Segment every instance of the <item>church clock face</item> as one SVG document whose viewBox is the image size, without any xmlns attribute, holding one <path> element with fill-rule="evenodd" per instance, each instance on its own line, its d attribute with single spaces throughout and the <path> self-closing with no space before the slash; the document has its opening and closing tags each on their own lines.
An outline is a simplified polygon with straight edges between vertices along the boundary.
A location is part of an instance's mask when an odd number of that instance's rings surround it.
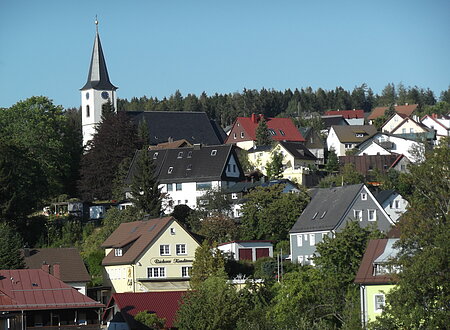
<svg viewBox="0 0 450 330">
<path fill-rule="evenodd" d="M 109 93 L 105 91 L 101 93 L 101 97 L 106 100 L 107 99 L 109 98 Z"/>
</svg>

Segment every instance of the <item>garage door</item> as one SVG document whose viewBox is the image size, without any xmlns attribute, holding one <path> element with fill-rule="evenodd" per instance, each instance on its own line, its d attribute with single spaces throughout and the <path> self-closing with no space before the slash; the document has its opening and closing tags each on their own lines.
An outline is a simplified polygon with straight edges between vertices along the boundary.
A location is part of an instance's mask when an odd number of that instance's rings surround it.
<svg viewBox="0 0 450 330">
<path fill-rule="evenodd" d="M 242 248 L 238 250 L 239 254 L 239 260 L 248 260 L 252 261 L 252 249 L 244 248 Z"/>
<path fill-rule="evenodd" d="M 256 259 L 257 259 L 265 257 L 269 257 L 269 248 L 256 248 Z"/>
</svg>

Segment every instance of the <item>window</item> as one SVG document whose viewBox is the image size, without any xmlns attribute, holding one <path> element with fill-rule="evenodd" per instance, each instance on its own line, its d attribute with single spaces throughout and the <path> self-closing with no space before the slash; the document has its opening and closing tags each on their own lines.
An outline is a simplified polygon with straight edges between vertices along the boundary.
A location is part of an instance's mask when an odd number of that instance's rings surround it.
<svg viewBox="0 0 450 330">
<path fill-rule="evenodd" d="M 328 236 L 328 234 L 326 233 L 322 233 L 322 240 L 323 242 L 324 238 Z"/>
<path fill-rule="evenodd" d="M 173 185 L 174 184 L 171 183 L 167 184 L 167 191 L 170 192 L 168 191 L 173 191 Z"/>
<path fill-rule="evenodd" d="M 297 235 L 297 246 L 300 247 L 302 246 L 303 237 L 300 233 L 300 235 Z"/>
<path fill-rule="evenodd" d="M 406 128 L 402 128 L 402 134 L 406 134 Z"/>
<path fill-rule="evenodd" d="M 186 170 L 192 170 L 192 164 L 188 164 Z"/>
<path fill-rule="evenodd" d="M 368 210 L 368 221 L 376 221 L 376 210 Z"/>
<path fill-rule="evenodd" d="M 176 191 L 182 191 L 182 183 L 176 183 Z"/>
<path fill-rule="evenodd" d="M 302 256 L 298 256 L 298 264 L 303 265 L 303 263 L 304 257 Z"/>
<path fill-rule="evenodd" d="M 153 155 L 153 159 L 157 159 L 158 153 L 159 152 L 155 152 Z"/>
<path fill-rule="evenodd" d="M 211 156 L 216 156 L 217 152 L 218 151 L 214 149 L 214 150 L 211 151 Z"/>
<path fill-rule="evenodd" d="M 328 211 L 324 211 L 321 216 L 320 218 L 323 219 L 325 216 L 327 212 Z"/>
<path fill-rule="evenodd" d="M 189 277 L 191 276 L 191 272 L 192 268 L 191 266 L 182 266 L 181 271 L 181 272 L 182 277 Z"/>
<path fill-rule="evenodd" d="M 175 235 L 175 228 L 170 228 L 170 233 L 171 235 Z"/>
<path fill-rule="evenodd" d="M 367 194 L 365 193 L 361 193 L 361 200 L 367 200 Z"/>
<path fill-rule="evenodd" d="M 234 199 L 238 199 L 238 194 L 236 193 L 232 193 L 232 194 L 231 198 Z"/>
<path fill-rule="evenodd" d="M 345 149 L 351 149 L 352 148 L 352 144 L 350 143 L 346 143 L 345 145 Z"/>
<path fill-rule="evenodd" d="M 309 258 L 310 265 L 315 266 L 314 259 L 314 255 L 310 255 Z"/>
<path fill-rule="evenodd" d="M 237 169 L 235 164 L 233 164 L 233 172 L 236 172 Z"/>
<path fill-rule="evenodd" d="M 362 210 L 354 210 L 354 218 L 357 220 L 362 221 Z"/>
<path fill-rule="evenodd" d="M 364 137 L 364 134 L 362 133 L 356 133 L 355 136 L 361 138 L 359 137 Z"/>
<path fill-rule="evenodd" d="M 192 156 L 192 151 L 188 151 L 187 158 L 191 158 Z"/>
<path fill-rule="evenodd" d="M 240 135 L 241 138 L 244 138 L 244 132 L 241 132 Z"/>
<path fill-rule="evenodd" d="M 314 220 L 318 214 L 318 212 L 315 212 L 314 216 L 313 214 L 312 220 Z"/>
<path fill-rule="evenodd" d="M 233 133 L 233 139 L 236 139 L 237 137 L 236 133 Z"/>
<path fill-rule="evenodd" d="M 176 244 L 176 254 L 179 255 L 185 255 L 187 254 L 186 249 L 186 244 Z"/>
<path fill-rule="evenodd" d="M 160 245 L 160 254 L 161 256 L 170 255 L 170 245 L 166 244 L 162 245 Z"/>
<path fill-rule="evenodd" d="M 168 170 L 168 174 L 171 174 L 173 170 L 173 167 L 169 167 Z"/>
<path fill-rule="evenodd" d="M 374 295 L 375 304 L 374 305 L 375 312 L 381 312 L 384 307 L 385 303 L 385 298 L 384 294 L 378 294 Z"/>
<path fill-rule="evenodd" d="M 283 130 L 279 129 L 280 134 L 283 136 L 285 136 L 285 132 Z"/>
<path fill-rule="evenodd" d="M 183 152 L 179 152 L 177 158 L 179 159 L 183 157 Z"/>
<path fill-rule="evenodd" d="M 197 191 L 210 190 L 212 187 L 212 183 L 210 182 L 197 182 L 196 185 L 196 189 Z"/>
<path fill-rule="evenodd" d="M 414 128 L 410 128 L 410 133 L 414 133 Z"/>
<path fill-rule="evenodd" d="M 399 201 L 397 200 L 395 200 L 395 208 L 398 209 L 399 209 Z"/>
<path fill-rule="evenodd" d="M 118 257 L 122 256 L 122 252 L 123 252 L 121 248 L 115 248 L 114 250 L 115 256 L 120 256 Z"/>
<path fill-rule="evenodd" d="M 315 244 L 315 234 L 309 234 L 310 238 L 310 246 L 314 246 Z"/>
<path fill-rule="evenodd" d="M 277 135 L 276 134 L 275 130 L 269 128 L 268 130 L 271 135 L 273 136 Z"/>
<path fill-rule="evenodd" d="M 405 164 L 401 164 L 401 170 L 404 171 L 406 170 L 406 165 Z"/>
<path fill-rule="evenodd" d="M 86 107 L 86 117 L 90 117 L 90 107 L 88 104 Z"/>
<path fill-rule="evenodd" d="M 165 267 L 149 267 L 148 270 L 148 278 L 164 278 L 165 276 Z"/>
</svg>

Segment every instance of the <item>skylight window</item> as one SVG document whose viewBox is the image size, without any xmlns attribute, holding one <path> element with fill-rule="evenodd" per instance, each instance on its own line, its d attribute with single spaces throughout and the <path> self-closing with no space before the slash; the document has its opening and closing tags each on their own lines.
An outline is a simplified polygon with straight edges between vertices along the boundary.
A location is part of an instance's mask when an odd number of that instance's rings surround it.
<svg viewBox="0 0 450 330">
<path fill-rule="evenodd" d="M 211 156 L 216 156 L 217 152 L 218 151 L 214 149 L 214 150 L 211 151 Z"/>
<path fill-rule="evenodd" d="M 188 151 L 187 158 L 191 158 L 192 156 L 192 151 Z"/>
<path fill-rule="evenodd" d="M 320 218 L 323 219 L 327 212 L 328 211 L 324 211 Z"/>
<path fill-rule="evenodd" d="M 279 129 L 280 134 L 283 136 L 285 136 L 285 132 L 283 130 Z"/>
<path fill-rule="evenodd" d="M 272 136 L 276 136 L 276 134 L 275 130 L 271 129 L 268 129 L 270 133 Z"/>
<path fill-rule="evenodd" d="M 318 214 L 318 212 L 315 212 L 315 213 L 312 218 L 314 220 Z"/>
<path fill-rule="evenodd" d="M 183 152 L 179 152 L 177 158 L 179 159 L 183 157 Z"/>
<path fill-rule="evenodd" d="M 169 167 L 168 170 L 168 174 L 171 174 L 173 170 L 173 167 Z"/>
</svg>

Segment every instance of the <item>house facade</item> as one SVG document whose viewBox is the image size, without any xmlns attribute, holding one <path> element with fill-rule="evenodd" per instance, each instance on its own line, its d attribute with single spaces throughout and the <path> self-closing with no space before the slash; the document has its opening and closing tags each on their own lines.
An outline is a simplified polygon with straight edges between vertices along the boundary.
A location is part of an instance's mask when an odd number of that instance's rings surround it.
<svg viewBox="0 0 450 330">
<path fill-rule="evenodd" d="M 304 145 L 316 158 L 316 165 L 323 165 L 324 163 L 326 146 L 324 141 L 318 131 L 311 127 L 300 127 L 299 129 L 305 139 Z"/>
<path fill-rule="evenodd" d="M 430 129 L 435 130 L 436 132 L 436 136 L 438 144 L 442 138 L 449 137 L 450 135 L 450 117 L 449 115 L 445 116 L 441 116 L 434 114 L 432 116 L 428 115 L 424 116 L 421 120 L 421 123 Z"/>
<path fill-rule="evenodd" d="M 261 258 L 268 257 L 273 257 L 273 245 L 271 241 L 263 240 L 254 240 L 244 241 L 234 241 L 220 244 L 216 247 L 226 254 L 230 255 L 234 260 L 240 260 L 255 261 Z"/>
<path fill-rule="evenodd" d="M 404 213 L 405 213 L 408 205 L 408 201 L 402 197 L 399 193 L 394 190 L 386 190 L 375 193 L 375 197 L 380 204 L 395 223 L 400 217 Z"/>
<path fill-rule="evenodd" d="M 394 223 L 387 213 L 367 187 L 363 184 L 352 185 L 339 187 L 317 189 L 311 200 L 290 231 L 290 245 L 292 262 L 302 264 L 313 264 L 313 256 L 316 250 L 316 245 L 323 240 L 326 235 L 332 237 L 335 233 L 343 229 L 349 221 L 357 221 L 362 227 L 373 226 L 384 232 L 388 232 Z"/>
<path fill-rule="evenodd" d="M 327 144 L 328 150 L 334 149 L 334 150 L 338 156 L 345 156 L 347 151 L 357 148 L 358 145 L 374 136 L 377 132 L 375 127 L 370 125 L 349 125 L 345 126 L 331 126 L 327 139 Z"/>
<path fill-rule="evenodd" d="M 403 105 L 395 105 L 394 108 L 395 112 L 405 116 L 408 117 L 412 117 L 414 113 L 418 107 L 418 104 L 407 104 Z M 389 109 L 390 108 L 385 106 L 383 107 L 377 107 L 373 109 L 371 113 L 368 117 L 367 119 L 371 125 L 375 119 L 384 115 L 385 111 Z"/>
<path fill-rule="evenodd" d="M 172 217 L 165 217 L 139 221 L 121 224 L 102 245 L 105 250 L 105 256 L 102 262 L 104 269 L 104 284 L 111 287 L 113 293 L 134 292 L 143 292 L 185 290 L 189 289 L 189 280 L 196 249 L 199 245 L 196 239 Z"/>
<path fill-rule="evenodd" d="M 395 127 L 389 132 L 387 133 L 398 134 L 411 134 L 426 133 L 429 131 L 427 127 L 409 117 L 406 117 Z"/>
</svg>

